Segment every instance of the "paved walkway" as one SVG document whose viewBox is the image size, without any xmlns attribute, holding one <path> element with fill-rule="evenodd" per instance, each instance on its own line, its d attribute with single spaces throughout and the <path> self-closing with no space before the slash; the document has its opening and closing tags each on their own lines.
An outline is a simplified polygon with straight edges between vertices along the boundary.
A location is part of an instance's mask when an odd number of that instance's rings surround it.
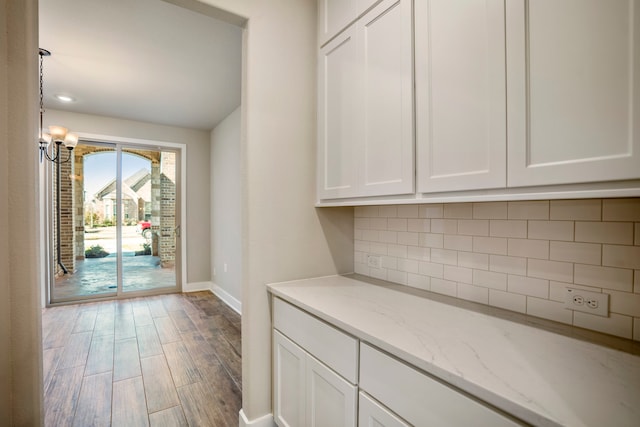
<svg viewBox="0 0 640 427">
<path fill-rule="evenodd" d="M 76 261 L 76 271 L 72 274 L 68 274 L 56 279 L 52 296 L 52 300 L 59 301 L 79 296 L 98 297 L 104 294 L 115 293 L 117 284 L 117 258 L 115 252 L 104 258 L 91 258 L 81 261 Z M 123 252 L 123 292 L 155 289 L 175 286 L 175 268 L 160 268 L 160 258 L 153 256 L 134 256 L 134 252 Z"/>
</svg>

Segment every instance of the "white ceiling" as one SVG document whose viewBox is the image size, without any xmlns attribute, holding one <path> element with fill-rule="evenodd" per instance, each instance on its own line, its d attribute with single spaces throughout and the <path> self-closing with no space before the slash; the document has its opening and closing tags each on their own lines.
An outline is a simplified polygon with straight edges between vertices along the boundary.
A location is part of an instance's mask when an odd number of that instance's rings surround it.
<svg viewBox="0 0 640 427">
<path fill-rule="evenodd" d="M 40 47 L 51 51 L 52 55 L 44 59 L 44 83 L 45 107 L 50 108 L 204 130 L 211 130 L 240 104 L 242 32 L 241 28 L 161 0 L 39 0 L 40 28 Z M 54 94 L 66 94 L 76 99 L 74 103 L 63 103 L 54 98 Z"/>
</svg>

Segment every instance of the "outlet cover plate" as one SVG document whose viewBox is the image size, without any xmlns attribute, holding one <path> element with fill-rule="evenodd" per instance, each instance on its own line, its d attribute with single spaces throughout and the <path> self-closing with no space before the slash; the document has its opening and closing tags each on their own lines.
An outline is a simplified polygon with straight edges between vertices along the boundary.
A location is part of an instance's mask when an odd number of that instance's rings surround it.
<svg viewBox="0 0 640 427">
<path fill-rule="evenodd" d="M 373 255 L 367 255 L 367 264 L 369 267 L 376 268 L 381 268 L 381 256 Z"/>
<path fill-rule="evenodd" d="M 591 314 L 605 317 L 609 317 L 609 294 L 595 292 L 572 288 L 566 288 L 565 301 L 565 308 L 577 311 L 585 312 Z"/>
</svg>

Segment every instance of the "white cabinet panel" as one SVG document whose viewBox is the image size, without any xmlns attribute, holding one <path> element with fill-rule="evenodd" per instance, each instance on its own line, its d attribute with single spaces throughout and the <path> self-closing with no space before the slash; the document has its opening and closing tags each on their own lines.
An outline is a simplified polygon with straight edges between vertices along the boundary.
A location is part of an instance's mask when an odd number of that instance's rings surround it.
<svg viewBox="0 0 640 427">
<path fill-rule="evenodd" d="M 306 426 L 313 427 L 352 427 L 356 426 L 357 387 L 343 379 L 311 356 L 307 356 L 307 421 Z"/>
<path fill-rule="evenodd" d="M 358 14 L 358 5 L 356 0 L 318 0 L 318 38 L 321 45 L 325 43 L 340 31 L 357 18 Z"/>
<path fill-rule="evenodd" d="M 359 77 L 361 66 L 357 55 L 354 26 L 350 28 L 321 49 L 318 74 L 319 79 L 318 138 L 318 197 L 321 199 L 349 197 L 356 196 L 358 192 L 358 164 L 356 160 L 358 131 L 356 118 L 359 113 L 359 100 L 361 96 L 359 88 Z"/>
<path fill-rule="evenodd" d="M 282 300 L 278 298 L 273 298 L 273 326 L 332 369 L 353 383 L 357 383 L 358 347 L 358 341 L 354 338 Z"/>
<path fill-rule="evenodd" d="M 640 27 L 640 0 L 578 0 L 534 1 L 514 0 L 506 2 L 508 109 L 509 186 L 557 184 L 640 178 Z"/>
<path fill-rule="evenodd" d="M 362 57 L 362 125 L 360 155 L 362 159 L 360 172 L 361 186 L 360 195 L 369 196 L 413 193 L 413 182 L 414 169 L 413 160 L 413 127 L 412 0 L 384 0 L 356 23 L 361 48 L 357 49 Z"/>
<path fill-rule="evenodd" d="M 359 408 L 358 423 L 359 427 L 410 427 L 409 425 L 396 416 L 383 406 L 378 403 L 365 394 L 361 392 L 359 394 Z"/>
<path fill-rule="evenodd" d="M 475 400 L 365 344 L 361 343 L 360 357 L 360 388 L 413 425 L 430 426 L 465 427 L 469 426 L 484 427 L 518 426 L 522 425 Z"/>
<path fill-rule="evenodd" d="M 305 409 L 306 371 L 306 354 L 302 349 L 274 330 L 273 334 L 274 356 L 273 364 L 274 398 L 274 418 L 280 427 L 301 427 L 305 425 Z"/>
<path fill-rule="evenodd" d="M 498 188 L 506 186 L 506 116 L 504 0 L 468 1 L 428 0 L 416 2 L 416 107 L 418 192 L 427 192 Z"/>
</svg>

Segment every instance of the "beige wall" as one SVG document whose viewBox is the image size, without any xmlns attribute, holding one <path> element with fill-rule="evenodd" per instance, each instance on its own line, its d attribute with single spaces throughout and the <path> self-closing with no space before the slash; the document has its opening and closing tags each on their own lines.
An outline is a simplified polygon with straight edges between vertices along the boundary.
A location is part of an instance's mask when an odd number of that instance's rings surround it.
<svg viewBox="0 0 640 427">
<path fill-rule="evenodd" d="M 210 181 L 204 177 L 210 176 L 209 159 L 210 144 L 208 132 L 105 117 L 54 110 L 47 110 L 45 116 L 45 127 L 49 124 L 61 124 L 75 132 L 108 136 L 180 143 L 187 144 L 187 188 L 186 201 L 187 219 L 183 220 L 187 233 L 187 257 L 185 261 L 187 273 L 187 283 L 210 281 L 210 219 Z"/>
<path fill-rule="evenodd" d="M 37 2 L 33 0 L 17 1 L 0 0 L 0 7 L 0 97 L 0 159 L 0 279 L 0 422 L 4 425 L 33 426 L 42 424 L 41 359 L 40 296 L 38 284 L 38 221 L 36 213 L 37 175 Z"/>
<path fill-rule="evenodd" d="M 238 301 L 242 301 L 242 182 L 240 148 L 241 112 L 239 107 L 222 121 L 211 133 L 211 265 L 212 269 L 211 276 L 214 285 Z"/>
<path fill-rule="evenodd" d="M 314 207 L 315 190 L 316 88 L 316 2 L 312 0 L 276 0 L 267 2 L 260 0 L 206 0 L 206 3 L 248 18 L 244 41 L 242 118 L 243 122 L 242 151 L 244 186 L 242 194 L 244 239 L 243 246 L 242 330 L 243 340 L 243 411 L 250 421 L 271 412 L 270 313 L 265 283 L 350 271 L 353 267 L 353 209 L 317 211 Z"/>
</svg>

